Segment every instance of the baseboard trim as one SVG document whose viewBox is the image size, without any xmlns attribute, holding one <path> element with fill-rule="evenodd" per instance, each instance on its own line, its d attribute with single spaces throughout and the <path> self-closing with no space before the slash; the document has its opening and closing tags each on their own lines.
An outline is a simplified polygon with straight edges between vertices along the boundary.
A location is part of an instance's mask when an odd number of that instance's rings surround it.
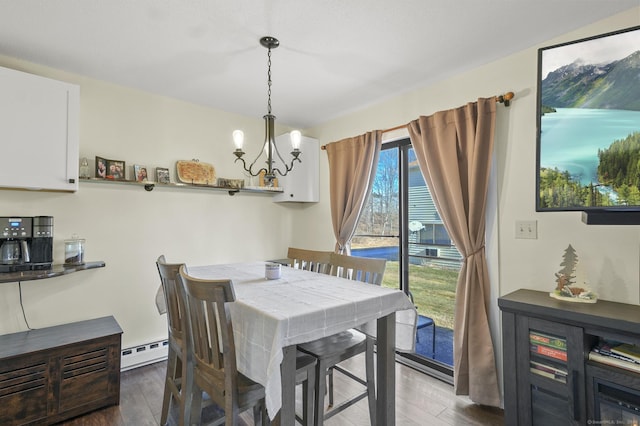
<svg viewBox="0 0 640 426">
<path fill-rule="evenodd" d="M 162 340 L 120 350 L 121 352 L 121 372 L 162 361 L 167 359 L 168 351 L 168 340 Z"/>
</svg>

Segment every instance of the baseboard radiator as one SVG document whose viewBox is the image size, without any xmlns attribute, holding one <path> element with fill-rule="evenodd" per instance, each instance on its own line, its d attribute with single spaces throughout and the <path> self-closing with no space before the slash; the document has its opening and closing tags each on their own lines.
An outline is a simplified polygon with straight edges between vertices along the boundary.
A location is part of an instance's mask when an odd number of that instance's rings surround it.
<svg viewBox="0 0 640 426">
<path fill-rule="evenodd" d="M 160 340 L 162 341 L 153 342 L 121 350 L 121 371 L 126 371 L 135 368 L 165 360 L 168 354 L 168 340 Z"/>
</svg>

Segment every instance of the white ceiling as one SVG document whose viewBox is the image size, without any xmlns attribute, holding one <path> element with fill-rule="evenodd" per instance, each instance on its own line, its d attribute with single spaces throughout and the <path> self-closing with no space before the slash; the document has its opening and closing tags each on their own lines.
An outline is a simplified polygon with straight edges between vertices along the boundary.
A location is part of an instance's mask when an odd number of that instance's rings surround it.
<svg viewBox="0 0 640 426">
<path fill-rule="evenodd" d="M 115 83 L 251 116 L 261 116 L 266 113 L 266 76 L 267 50 L 259 45 L 259 38 L 266 35 L 277 37 L 281 44 L 272 54 L 272 105 L 279 122 L 302 128 L 315 125 L 390 97 L 440 80 L 519 51 L 614 14 L 640 5 L 640 0 L 278 0 L 268 1 L 246 0 L 0 0 L 0 55 L 5 55 Z"/>
</svg>

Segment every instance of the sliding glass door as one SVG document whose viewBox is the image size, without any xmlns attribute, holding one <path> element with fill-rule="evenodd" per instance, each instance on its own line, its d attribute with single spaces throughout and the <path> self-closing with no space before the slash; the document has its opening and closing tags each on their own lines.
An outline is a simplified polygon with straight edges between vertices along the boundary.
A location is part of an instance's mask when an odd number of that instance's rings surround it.
<svg viewBox="0 0 640 426">
<path fill-rule="evenodd" d="M 409 360 L 448 376 L 452 376 L 453 354 L 453 314 L 456 283 L 461 264 L 461 256 L 451 241 L 443 225 L 418 166 L 409 139 L 384 144 L 372 192 L 361 216 L 352 244 L 352 254 L 356 256 L 387 258 L 387 267 L 383 285 L 401 289 L 411 296 L 419 313 L 416 354 L 406 355 Z"/>
</svg>

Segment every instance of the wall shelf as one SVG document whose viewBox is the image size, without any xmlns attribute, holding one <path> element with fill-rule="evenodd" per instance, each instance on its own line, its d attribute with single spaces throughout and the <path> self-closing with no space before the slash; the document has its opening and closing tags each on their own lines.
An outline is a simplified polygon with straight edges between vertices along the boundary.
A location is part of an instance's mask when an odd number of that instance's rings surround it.
<svg viewBox="0 0 640 426">
<path fill-rule="evenodd" d="M 640 210 L 591 210 L 591 211 L 582 211 L 582 222 L 588 225 L 640 225 Z"/>
<path fill-rule="evenodd" d="M 283 188 L 248 187 L 242 188 L 233 188 L 208 185 L 204 185 L 181 183 L 174 183 L 142 182 L 126 180 L 112 180 L 97 178 L 79 178 L 81 183 L 113 184 L 120 185 L 130 185 L 142 187 L 147 191 L 151 191 L 156 188 L 162 188 L 195 190 L 220 191 L 228 192 L 228 194 L 232 196 L 239 192 L 259 194 L 266 194 L 273 195 L 283 193 Z"/>
<path fill-rule="evenodd" d="M 49 269 L 12 272 L 0 273 L 0 283 L 6 283 L 13 282 L 37 280 L 51 278 L 85 270 L 105 267 L 105 261 L 95 261 L 93 262 L 87 262 L 81 265 L 73 265 L 55 264 Z"/>
</svg>

